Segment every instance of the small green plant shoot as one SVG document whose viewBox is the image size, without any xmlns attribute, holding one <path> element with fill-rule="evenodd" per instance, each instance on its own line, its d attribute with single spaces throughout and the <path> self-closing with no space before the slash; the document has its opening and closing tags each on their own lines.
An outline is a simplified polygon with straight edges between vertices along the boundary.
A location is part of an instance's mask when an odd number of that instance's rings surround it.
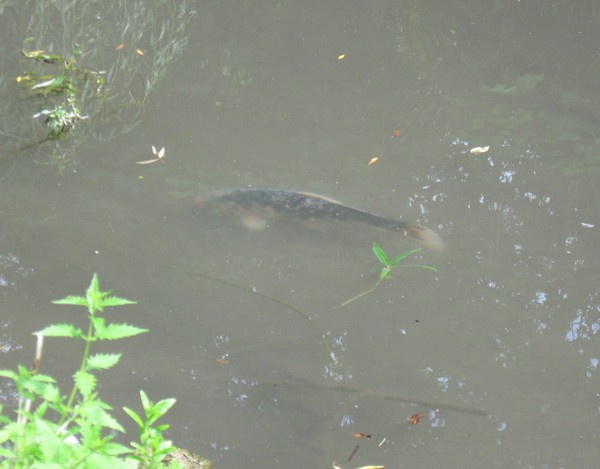
<svg viewBox="0 0 600 469">
<path fill-rule="evenodd" d="M 390 275 L 393 269 L 400 267 L 418 267 L 436 272 L 439 270 L 432 266 L 416 264 L 406 264 L 398 265 L 404 260 L 422 250 L 421 248 L 407 251 L 404 252 L 391 259 L 389 257 L 382 247 L 376 243 L 374 243 L 372 248 L 373 252 L 382 265 L 378 280 L 373 287 L 353 297 L 339 305 L 338 305 L 333 308 L 339 308 L 345 306 L 354 301 L 374 291 L 386 279 L 392 278 Z"/>
<path fill-rule="evenodd" d="M 161 462 L 166 454 L 175 449 L 170 442 L 164 439 L 162 433 L 168 426 L 154 426 L 155 422 L 170 409 L 176 400 L 169 399 L 153 404 L 142 390 L 141 395 L 144 414 L 143 419 L 130 409 L 124 409 L 140 427 L 140 443 L 132 443 L 132 448 L 120 444 L 115 441 L 116 432 L 124 432 L 123 428 L 110 413 L 111 407 L 100 399 L 97 393 L 97 372 L 111 368 L 119 361 L 121 353 L 90 353 L 93 342 L 121 339 L 138 335 L 148 330 L 122 323 L 110 323 L 102 316 L 106 308 L 132 304 L 136 302 L 109 295 L 109 291 L 102 292 L 95 274 L 84 296 L 68 296 L 52 303 L 85 307 L 90 321 L 86 331 L 71 324 L 53 324 L 35 333 L 38 340 L 35 359 L 31 370 L 19 364 L 18 371 L 0 370 L 0 376 L 13 381 L 11 386 L 19 397 L 14 420 L 3 414 L 0 405 L 0 468 L 46 467 L 51 468 L 155 468 L 164 467 Z M 84 343 L 83 357 L 80 366 L 74 374 L 73 385 L 68 397 L 61 394 L 55 378 L 39 373 L 44 337 L 60 337 L 76 339 Z"/>
<path fill-rule="evenodd" d="M 125 407 L 123 409 L 136 423 L 139 427 L 139 443 L 131 442 L 136 451 L 133 457 L 139 461 L 141 467 L 157 467 L 166 455 L 175 450 L 170 441 L 164 439 L 162 433 L 170 427 L 165 424 L 155 427 L 151 426 L 170 409 L 176 403 L 174 398 L 159 401 L 155 404 L 149 400 L 145 392 L 140 390 L 140 395 L 144 412 L 144 418 L 140 417 L 136 412 L 129 408 Z"/>
</svg>

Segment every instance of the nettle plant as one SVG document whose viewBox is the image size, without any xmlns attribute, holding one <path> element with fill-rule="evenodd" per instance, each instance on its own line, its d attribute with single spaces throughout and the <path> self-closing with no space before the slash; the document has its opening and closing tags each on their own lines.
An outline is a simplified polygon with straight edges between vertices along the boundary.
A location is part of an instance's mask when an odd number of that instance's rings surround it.
<svg viewBox="0 0 600 469">
<path fill-rule="evenodd" d="M 123 339 L 141 334 L 148 330 L 122 323 L 110 323 L 102 316 L 106 308 L 134 304 L 135 302 L 110 295 L 110 291 L 101 291 L 96 273 L 84 296 L 68 296 L 52 303 L 63 305 L 81 306 L 87 309 L 89 322 L 87 332 L 68 323 L 51 325 L 35 333 L 38 339 L 35 359 L 31 369 L 19 364 L 17 371 L 1 370 L 0 376 L 8 379 L 19 398 L 15 418 L 6 417 L 0 405 L 0 467 L 20 468 L 25 467 L 66 468 L 148 468 L 163 467 L 162 459 L 176 448 L 162 436 L 168 425 L 155 426 L 156 421 L 174 405 L 176 399 L 167 399 L 154 404 L 142 390 L 140 393 L 144 412 L 142 416 L 127 407 L 123 410 L 139 425 L 139 442 L 132 442 L 130 447 L 117 443 L 116 436 L 125 430 L 111 414 L 112 408 L 98 397 L 96 373 L 115 366 L 121 357 L 121 353 L 90 353 L 93 342 Z M 73 385 L 68 397 L 62 394 L 55 379 L 39 372 L 44 337 L 64 337 L 83 341 L 85 345 L 80 367 L 74 374 Z M 175 463 L 171 467 L 182 467 Z"/>
</svg>

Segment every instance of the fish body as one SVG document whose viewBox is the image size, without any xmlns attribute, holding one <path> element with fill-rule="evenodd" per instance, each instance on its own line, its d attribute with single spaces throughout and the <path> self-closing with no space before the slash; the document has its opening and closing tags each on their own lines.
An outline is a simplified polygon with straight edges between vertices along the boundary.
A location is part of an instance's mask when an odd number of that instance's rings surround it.
<svg viewBox="0 0 600 469">
<path fill-rule="evenodd" d="M 234 189 L 225 191 L 211 193 L 197 198 L 196 203 L 200 208 L 210 211 L 220 211 L 233 208 L 242 214 L 242 219 L 249 228 L 259 229 L 266 225 L 249 221 L 278 215 L 302 219 L 328 219 L 352 222 L 401 233 L 403 237 L 409 236 L 415 239 L 426 248 L 438 251 L 443 250 L 443 242 L 437 234 L 428 228 L 409 223 L 380 216 L 346 205 L 340 202 L 318 194 L 311 193 L 269 189 Z"/>
</svg>

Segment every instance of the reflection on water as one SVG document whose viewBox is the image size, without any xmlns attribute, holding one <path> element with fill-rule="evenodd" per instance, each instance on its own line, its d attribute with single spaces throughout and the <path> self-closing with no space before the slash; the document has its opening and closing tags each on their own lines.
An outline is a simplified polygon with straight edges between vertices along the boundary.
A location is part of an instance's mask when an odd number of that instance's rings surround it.
<svg viewBox="0 0 600 469">
<path fill-rule="evenodd" d="M 566 334 L 566 340 L 570 342 L 579 339 L 591 339 L 600 329 L 600 304 L 593 304 L 589 303 L 584 310 L 580 308 L 577 310 L 575 319 L 571 321 L 570 326 Z M 597 359 L 590 359 L 597 361 Z M 598 295 L 594 295 L 595 298 Z"/>
<path fill-rule="evenodd" d="M 17 361 L 31 331 L 68 313 L 47 302 L 79 288 L 94 270 L 123 295 L 141 302 L 130 320 L 152 332 L 131 344 L 103 390 L 116 404 L 144 387 L 155 398 L 173 396 L 179 399 L 169 418 L 176 443 L 206 455 L 223 467 L 325 467 L 348 456 L 357 443 L 350 435 L 356 431 L 374 435 L 343 468 L 379 464 L 389 467 L 595 467 L 600 409 L 597 398 L 600 314 L 597 287 L 597 109 L 581 103 L 597 101 L 597 64 L 595 51 L 598 12 L 588 5 L 586 15 L 566 3 L 545 6 L 543 23 L 536 7 L 499 1 L 493 11 L 455 0 L 431 6 L 355 2 L 347 9 L 282 2 L 242 6 L 219 2 L 206 6 L 193 25 L 189 48 L 137 131 L 85 153 L 86 164 L 73 174 L 59 176 L 43 166 L 20 163 L 2 185 L 1 212 L 8 234 L 0 239 L 2 295 L 10 304 L 2 331 L 7 361 Z M 326 225 L 322 232 L 291 224 L 251 233 L 232 221 L 199 218 L 187 198 L 191 194 L 248 185 L 323 193 L 390 218 L 417 221 L 438 230 L 448 246 L 442 257 L 425 252 L 417 261 L 439 267 L 440 273 L 400 268 L 374 292 L 340 309 L 331 309 L 377 282 L 379 266 L 370 249 L 374 241 L 395 254 L 412 246 L 399 239 L 353 226 L 343 233 Z M 135 166 L 154 139 L 169 147 L 169 160 L 163 165 Z M 72 350 L 53 344 L 45 366 L 69 378 L 66 362 Z M 426 416 L 415 426 L 406 419 L 417 412 Z M 486 409 L 488 417 L 456 409 Z M 471 153 L 471 148 L 489 145 L 487 153 Z M 390 395 L 406 397 L 405 403 L 385 398 Z"/>
</svg>

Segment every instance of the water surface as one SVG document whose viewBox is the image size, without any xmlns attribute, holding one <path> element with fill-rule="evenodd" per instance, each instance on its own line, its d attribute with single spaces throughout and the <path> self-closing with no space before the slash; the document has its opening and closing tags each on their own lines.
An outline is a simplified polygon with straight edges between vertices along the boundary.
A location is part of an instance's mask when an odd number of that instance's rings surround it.
<svg viewBox="0 0 600 469">
<path fill-rule="evenodd" d="M 597 290 L 599 237 L 596 182 L 598 174 L 598 11 L 594 4 L 570 2 L 540 6 L 497 1 L 494 9 L 459 0 L 450 2 L 200 2 L 186 31 L 188 46 L 148 97 L 138 126 L 116 138 L 82 141 L 75 149 L 78 164 L 59 173 L 35 147 L 1 161 L 0 291 L 3 311 L 0 333 L 4 364 L 29 363 L 34 349 L 30 333 L 49 323 L 78 320 L 75 310 L 51 305 L 50 300 L 82 292 L 96 271 L 103 287 L 140 304 L 114 311 L 114 319 L 149 328 L 150 333 L 112 347 L 125 352 L 122 363 L 103 378 L 101 393 L 117 407 L 136 405 L 139 388 L 155 399 L 175 396 L 178 401 L 168 418 L 174 443 L 212 458 L 217 467 L 330 467 L 334 461 L 346 469 L 370 464 L 411 468 L 456 467 L 596 467 L 599 417 L 598 382 L 600 307 Z M 448 245 L 442 256 L 422 252 L 412 262 L 435 265 L 440 272 L 403 268 L 373 292 L 339 309 L 332 308 L 376 283 L 379 269 L 370 247 L 376 241 L 394 255 L 414 245 L 363 227 L 313 229 L 284 222 L 263 232 L 249 232 L 229 219 L 199 218 L 189 200 L 194 194 L 226 188 L 252 186 L 319 192 L 378 214 L 421 223 L 438 231 Z M 68 379 L 77 364 L 72 344 L 56 340 L 48 341 L 43 371 Z M 166 147 L 166 163 L 139 166 L 134 162 L 153 158 L 149 146 Z M 416 426 L 408 425 L 407 418 L 418 412 L 425 416 Z M 352 432 L 370 433 L 372 440 L 354 440 Z M 386 392 L 408 399 L 406 403 L 385 399 Z M 471 148 L 490 145 L 486 153 L 471 153 Z M 364 393 L 346 392 L 342 385 L 363 389 Z M 486 409 L 485 417 L 467 410 Z"/>
</svg>

